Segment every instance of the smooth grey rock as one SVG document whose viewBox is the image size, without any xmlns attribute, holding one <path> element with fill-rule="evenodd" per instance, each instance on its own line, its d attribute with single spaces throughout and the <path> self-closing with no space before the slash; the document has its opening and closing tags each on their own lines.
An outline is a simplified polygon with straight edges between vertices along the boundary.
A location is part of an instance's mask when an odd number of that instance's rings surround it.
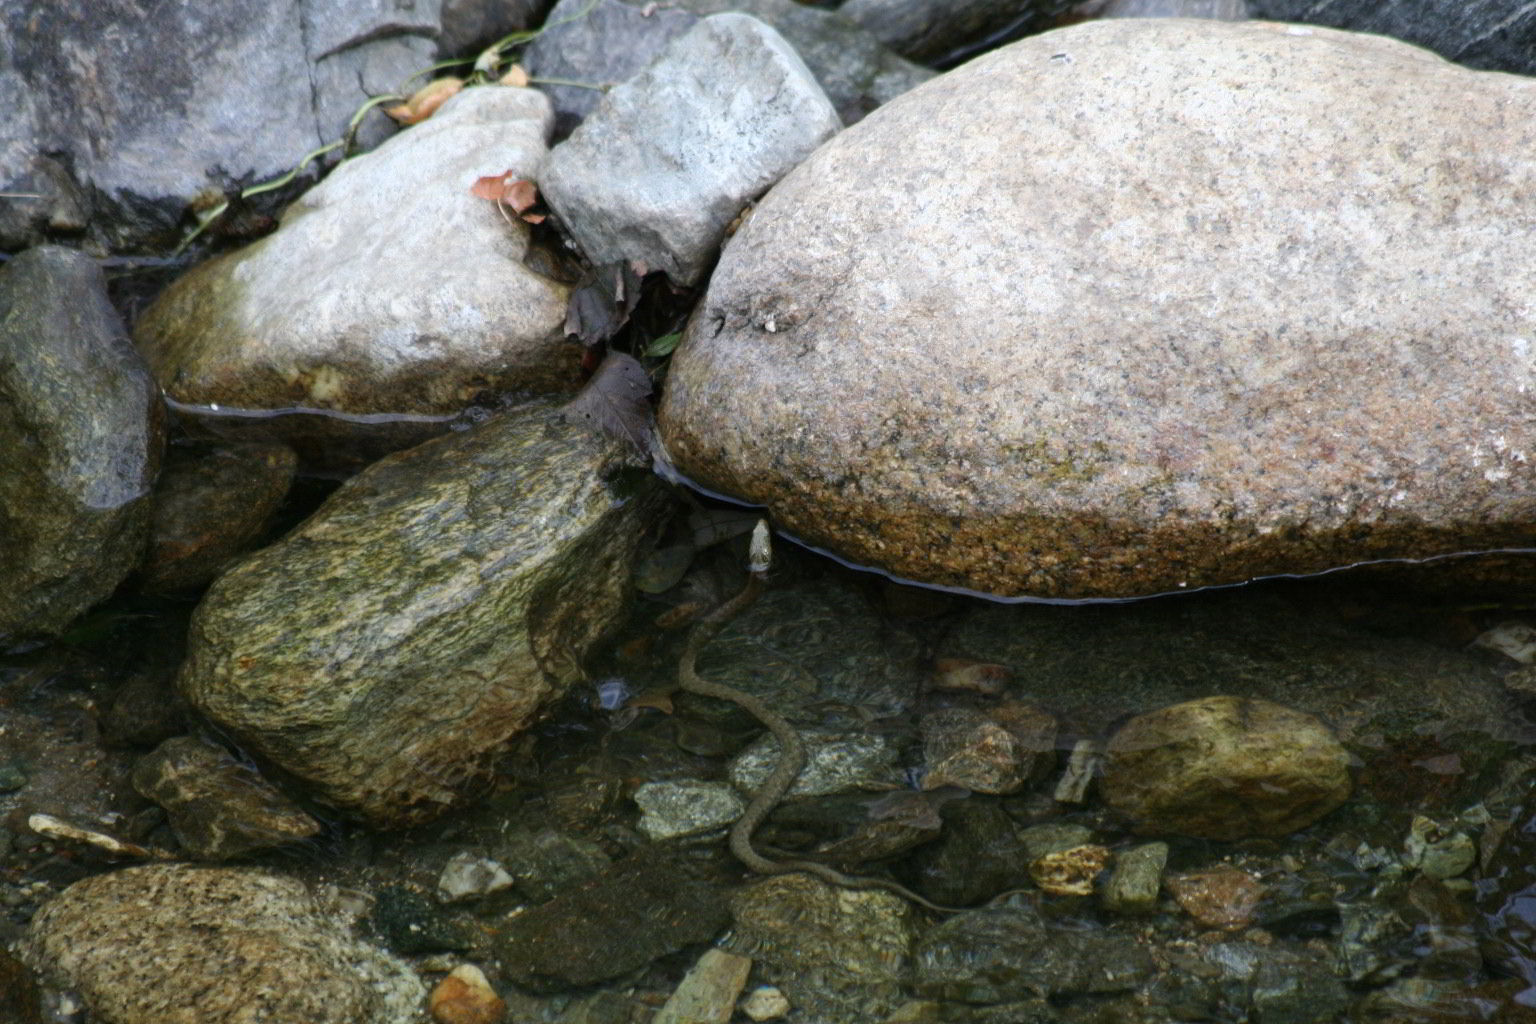
<svg viewBox="0 0 1536 1024">
<path fill-rule="evenodd" d="M 109 595 L 140 560 L 148 535 L 151 511 L 150 488 L 158 471 L 163 443 L 163 408 L 154 384 L 108 300 L 104 276 L 93 260 L 73 250 L 47 246 L 26 251 L 0 267 L 0 449 L 7 454 L 0 462 L 0 648 L 14 640 L 55 635 L 86 609 Z"/>
<path fill-rule="evenodd" d="M 1049 18 L 1071 7 L 1071 0 L 849 0 L 840 7 L 838 12 L 902 55 L 924 63 L 948 63 L 999 36 L 1014 36 L 1044 26 Z"/>
<path fill-rule="evenodd" d="M 251 422 L 249 412 L 316 411 L 364 436 L 392 437 L 402 447 L 440 431 L 485 390 L 550 392 L 575 388 L 580 362 L 563 334 L 568 288 L 525 267 L 529 227 L 468 191 L 479 177 L 507 172 L 531 178 L 543 160 L 551 116 L 546 99 L 534 90 L 489 86 L 463 90 L 432 117 L 366 155 L 345 163 L 288 209 L 274 235 L 202 265 L 177 280 L 140 318 L 134 336 L 169 397 L 185 415 L 232 431 L 243 423 L 298 442 L 319 429 L 311 417 L 290 415 Z"/>
<path fill-rule="evenodd" d="M 615 626 L 627 595 L 626 582 L 658 493 L 648 477 L 620 492 L 607 479 L 627 463 L 618 441 L 563 421 L 562 413 L 537 403 L 507 412 L 475 429 L 435 440 L 380 461 L 344 484 L 312 517 L 281 541 L 240 562 L 211 586 L 193 619 L 179 687 L 195 706 L 249 749 L 311 784 L 324 800 L 376 823 L 410 823 L 433 817 L 471 790 L 503 743 L 526 727 L 547 701 L 584 676 L 580 660 Z"/>
<path fill-rule="evenodd" d="M 1536 74 L 1536 4 L 1526 0 L 1397 0 L 1385 4 L 1369 0 L 1249 0 L 1254 16 L 1279 21 L 1300 22 L 1391 36 L 1426 47 L 1449 59 L 1473 68 L 1512 72 L 1527 75 Z"/>
<path fill-rule="evenodd" d="M 555 114 L 555 135 L 565 137 L 597 107 L 609 90 L 640 72 L 675 39 L 688 31 L 700 18 L 686 10 L 670 5 L 647 8 L 617 0 L 561 0 L 552 9 L 539 36 L 528 45 L 521 60 L 533 77 L 578 82 L 591 87 L 536 83 L 550 98 Z"/>
<path fill-rule="evenodd" d="M 598 88 L 538 83 L 549 94 L 556 113 L 556 135 L 565 136 L 598 105 L 605 91 L 637 74 L 668 45 L 703 17 L 732 10 L 748 14 L 773 27 L 793 46 L 822 87 L 845 124 L 852 124 L 879 105 L 933 76 L 934 72 L 901 57 L 838 13 L 788 0 L 681 0 L 679 4 L 656 7 L 640 0 L 562 0 L 550 14 L 544 30 L 525 52 L 524 62 L 533 76 L 581 82 Z"/>
<path fill-rule="evenodd" d="M 167 247 L 180 235 L 189 203 L 288 173 L 304 155 L 343 136 L 351 119 L 371 97 L 410 88 L 412 76 L 474 44 L 487 44 L 530 23 L 541 0 L 367 0 L 281 0 L 253 19 L 243 5 L 220 0 L 158 12 L 153 31 L 145 31 L 142 7 L 127 0 L 62 0 L 42 8 L 25 0 L 0 2 L 0 103 L 8 114 L 0 130 L 0 192 L 42 195 L 39 200 L 0 198 L 0 244 L 19 249 L 60 231 L 79 232 L 91 220 L 94 239 L 116 248 Z M 376 109 L 365 116 L 355 141 L 368 149 L 394 131 L 394 124 Z"/>
<path fill-rule="evenodd" d="M 826 145 L 777 185 L 729 243 L 672 362 L 661 414 L 663 438 L 678 469 L 704 487 L 769 508 L 776 523 L 806 542 L 902 577 L 994 593 L 1062 598 L 1126 597 L 1399 557 L 1528 544 L 1536 498 L 1527 482 L 1536 447 L 1528 398 L 1536 383 L 1536 342 L 1521 311 L 1536 282 L 1536 232 L 1513 231 L 1536 180 L 1524 114 L 1536 101 L 1536 79 L 1469 72 L 1393 40 L 1302 26 L 1181 19 L 1122 19 L 1082 24 L 1013 44 L 905 94 Z"/>
<path fill-rule="evenodd" d="M 182 736 L 167 740 L 135 764 L 133 786 L 141 795 L 163 807 L 179 843 L 194 859 L 215 861 L 231 859 L 310 838 L 322 829 L 318 822 L 270 784 L 253 765 L 237 761 L 224 748 L 195 736 Z"/>
<path fill-rule="evenodd" d="M 1096 0 L 1096 2 L 1084 3 L 1072 11 L 1076 15 L 1105 18 L 1173 17 L 1202 18 L 1220 20 L 1244 20 L 1250 17 L 1247 0 Z"/>
<path fill-rule="evenodd" d="M 337 921 L 336 911 L 317 902 L 298 881 L 265 871 L 177 864 L 132 867 L 77 882 L 45 905 L 32 922 L 21 953 L 51 984 L 78 991 L 94 1018 L 121 1024 L 240 1024 L 256 1019 L 287 1024 L 417 1024 L 426 990 L 407 964 L 352 937 Z"/>
<path fill-rule="evenodd" d="M 1350 756 L 1327 726 L 1313 716 L 1261 699 L 1210 697 L 1138 715 L 1119 729 L 1109 741 L 1100 790 L 1107 804 L 1131 819 L 1139 831 L 1226 840 L 1281 836 L 1305 827 L 1341 805 L 1351 794 Z"/>
<path fill-rule="evenodd" d="M 875 108 L 933 77 L 936 73 L 901 56 L 842 14 L 791 0 L 681 0 L 686 9 L 703 16 L 733 10 L 755 17 L 773 27 L 793 46 L 822 87 L 845 125 L 855 123 Z"/>
<path fill-rule="evenodd" d="M 63 162 L 93 197 L 95 233 L 109 245 L 127 247 L 173 243 L 188 203 L 200 194 L 274 178 L 290 170 L 306 153 L 343 136 L 349 120 L 371 95 L 392 92 L 436 58 L 439 0 L 377 0 L 361 5 L 340 0 L 280 0 L 254 19 L 239 3 L 214 3 L 162 11 L 152 31 L 144 31 L 143 8 L 127 0 L 63 0 L 40 8 L 23 0 L 9 0 L 0 6 L 0 37 L 12 38 L 8 63 L 33 104 L 35 130 L 26 148 L 33 154 L 65 154 Z M 376 109 L 364 122 L 360 139 L 369 146 L 394 129 Z"/>
<path fill-rule="evenodd" d="M 734 822 L 745 811 L 745 802 L 733 788 L 726 783 L 695 780 L 646 782 L 635 790 L 634 800 L 643 813 L 637 828 L 653 841 L 657 842 L 714 832 Z"/>
<path fill-rule="evenodd" d="M 218 444 L 205 446 L 182 445 L 170 447 L 154 492 L 154 514 L 149 547 L 141 572 L 141 586 L 148 592 L 175 593 L 195 590 L 210 581 L 229 561 L 249 548 L 262 535 L 290 489 L 298 463 L 293 449 L 277 444 Z"/>
<path fill-rule="evenodd" d="M 789 791 L 789 796 L 823 796 L 863 789 L 883 788 L 902 784 L 903 778 L 896 764 L 898 751 L 886 737 L 878 733 L 854 734 L 806 729 L 801 732 L 807 748 L 807 764 Z M 754 742 L 733 760 L 729 769 L 730 781 L 741 791 L 752 794 L 760 788 L 777 765 L 780 754 L 779 743 L 769 734 Z"/>
<path fill-rule="evenodd" d="M 842 126 L 835 111 L 803 61 L 777 32 L 750 16 L 727 12 L 704 19 L 675 41 L 642 72 L 616 88 L 566 141 L 555 147 L 538 183 L 546 200 L 590 261 L 597 264 L 637 260 L 683 284 L 695 284 L 712 264 L 728 224 L 753 200 Z"/>
</svg>

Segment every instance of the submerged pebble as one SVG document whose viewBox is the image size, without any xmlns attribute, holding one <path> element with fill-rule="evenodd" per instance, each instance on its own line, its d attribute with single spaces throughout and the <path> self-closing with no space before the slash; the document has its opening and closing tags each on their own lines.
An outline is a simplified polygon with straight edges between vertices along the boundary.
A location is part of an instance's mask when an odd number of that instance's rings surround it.
<svg viewBox="0 0 1536 1024">
<path fill-rule="evenodd" d="M 1350 756 L 1328 727 L 1316 717 L 1261 699 L 1210 696 L 1137 716 L 1122 726 L 1109 742 L 1101 787 L 1106 803 L 1132 820 L 1140 831 L 1224 840 L 1281 836 L 1310 824 L 1344 802 L 1351 792 Z"/>
<path fill-rule="evenodd" d="M 675 780 L 645 783 L 636 790 L 633 798 L 643 813 L 637 828 L 653 841 L 663 841 L 710 833 L 727 826 L 739 818 L 745 809 L 745 801 L 728 783 L 697 780 Z"/>
</svg>

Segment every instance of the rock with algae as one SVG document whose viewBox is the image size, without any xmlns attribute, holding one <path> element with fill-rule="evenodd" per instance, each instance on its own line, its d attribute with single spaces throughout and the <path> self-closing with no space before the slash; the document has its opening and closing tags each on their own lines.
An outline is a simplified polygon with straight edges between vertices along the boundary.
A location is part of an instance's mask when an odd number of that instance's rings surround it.
<svg viewBox="0 0 1536 1024">
<path fill-rule="evenodd" d="M 622 612 L 631 565 L 656 499 L 649 477 L 630 480 L 618 442 L 564 421 L 559 411 L 535 403 L 509 412 L 471 431 L 451 435 L 386 458 L 347 482 L 318 512 L 285 539 L 241 562 L 213 585 L 194 617 L 179 686 L 194 705 L 251 750 L 306 782 L 327 802 L 379 825 L 427 820 L 466 795 L 503 743 L 528 725 L 549 700 L 582 676 L 582 657 L 612 629 Z"/>
</svg>

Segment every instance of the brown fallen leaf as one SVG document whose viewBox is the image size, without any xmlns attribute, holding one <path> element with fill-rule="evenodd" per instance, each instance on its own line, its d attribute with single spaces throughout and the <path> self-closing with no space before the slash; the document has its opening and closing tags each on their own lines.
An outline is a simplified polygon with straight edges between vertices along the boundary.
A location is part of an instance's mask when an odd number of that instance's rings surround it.
<svg viewBox="0 0 1536 1024">
<path fill-rule="evenodd" d="M 530 83 L 530 78 L 527 72 L 521 65 L 513 64 L 502 76 L 499 80 L 499 85 L 515 87 L 528 87 Z"/>
<path fill-rule="evenodd" d="M 384 113 L 403 125 L 412 125 L 427 119 L 445 102 L 463 88 L 464 81 L 456 77 L 449 76 L 433 80 L 411 95 L 404 103 L 384 109 Z"/>
<path fill-rule="evenodd" d="M 567 421 L 582 423 L 632 444 L 639 453 L 649 455 L 654 448 L 655 426 L 654 415 L 648 400 L 652 387 L 648 374 L 635 358 L 623 353 L 609 352 L 582 391 L 561 408 Z"/>
<path fill-rule="evenodd" d="M 527 223 L 536 224 L 541 223 L 546 219 L 546 215 L 531 209 L 539 203 L 536 185 L 530 180 L 513 178 L 513 171 L 509 169 L 498 175 L 483 176 L 477 179 L 470 189 L 472 195 L 495 202 L 504 217 L 510 222 L 509 209 Z"/>
</svg>

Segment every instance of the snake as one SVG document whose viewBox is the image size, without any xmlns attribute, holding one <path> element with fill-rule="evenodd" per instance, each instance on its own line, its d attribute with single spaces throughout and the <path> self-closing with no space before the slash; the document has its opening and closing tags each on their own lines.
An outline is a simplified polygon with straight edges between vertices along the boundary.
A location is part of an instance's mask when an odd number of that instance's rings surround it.
<svg viewBox="0 0 1536 1024">
<path fill-rule="evenodd" d="M 735 704 L 752 716 L 778 740 L 780 752 L 776 765 L 730 829 L 728 843 L 730 851 L 748 870 L 765 875 L 805 873 L 842 888 L 854 890 L 882 890 L 940 914 L 958 913 L 965 909 L 938 905 L 893 880 L 878 877 L 847 874 L 820 862 L 800 859 L 775 860 L 761 854 L 752 842 L 755 831 L 785 796 L 808 762 L 807 745 L 797 729 L 782 715 L 757 696 L 699 675 L 696 662 L 701 650 L 723 627 L 753 603 L 765 589 L 771 553 L 766 522 L 760 520 L 752 538 L 748 580 L 741 590 L 696 621 L 685 643 L 678 670 L 678 690 Z"/>
</svg>

